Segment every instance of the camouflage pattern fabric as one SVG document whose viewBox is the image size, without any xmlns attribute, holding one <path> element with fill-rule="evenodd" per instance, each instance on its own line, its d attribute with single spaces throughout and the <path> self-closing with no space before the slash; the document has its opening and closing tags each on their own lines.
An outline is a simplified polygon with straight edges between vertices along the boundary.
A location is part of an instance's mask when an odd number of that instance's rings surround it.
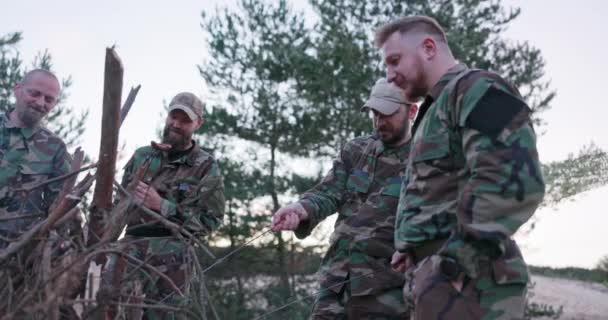
<svg viewBox="0 0 608 320">
<path fill-rule="evenodd" d="M 61 181 L 51 183 L 39 188 L 27 190 L 52 178 L 63 175 L 69 172 L 69 157 L 65 145 L 61 139 L 47 129 L 39 126 L 32 128 L 17 128 L 9 120 L 8 113 L 0 115 L 0 219 L 0 235 L 10 238 L 15 238 L 28 229 L 31 225 L 47 216 L 49 207 L 54 201 L 63 186 Z M 5 247 L 8 243 L 0 240 L 0 247 Z M 11 219 L 13 217 L 24 217 Z"/>
<path fill-rule="evenodd" d="M 409 143 L 397 148 L 388 148 L 376 137 L 369 136 L 354 139 L 345 145 L 330 171 L 318 185 L 304 194 L 299 201 L 309 214 L 309 219 L 301 222 L 295 234 L 300 238 L 307 236 L 320 221 L 337 211 L 338 216 L 330 242 L 330 246 L 322 262 L 319 272 L 321 288 L 327 290 L 321 297 L 313 312 L 313 319 L 331 318 L 349 312 L 350 301 L 354 298 L 364 301 L 372 296 L 392 295 L 391 290 L 402 287 L 404 279 L 403 275 L 392 270 L 390 266 L 390 258 L 394 251 L 393 240 L 396 208 L 407 156 L 409 152 Z M 402 317 L 406 314 L 405 306 L 401 299 L 378 299 L 385 305 L 385 318 Z M 346 302 L 332 297 L 340 297 L 344 292 L 348 292 Z M 340 283 L 350 278 L 354 280 L 346 285 Z M 369 308 L 371 313 L 378 308 Z M 360 310 L 366 309 L 360 306 Z"/>
<path fill-rule="evenodd" d="M 312 313 L 310 318 L 317 320 L 365 320 L 369 319 L 388 320 L 399 320 L 406 319 L 408 314 L 403 302 L 403 294 L 401 288 L 389 289 L 375 295 L 355 296 L 351 296 L 349 290 L 349 286 L 343 286 L 342 292 L 338 293 L 328 290 L 323 291 L 317 299 Z"/>
<path fill-rule="evenodd" d="M 169 159 L 168 153 L 157 150 L 150 146 L 138 149 L 125 167 L 122 184 L 126 187 L 136 170 L 146 161 L 150 162 L 149 168 L 144 177 L 143 182 L 154 187 L 163 199 L 160 214 L 181 225 L 186 229 L 196 235 L 204 236 L 219 226 L 223 219 L 224 209 L 223 179 L 216 161 L 206 152 L 201 149 L 198 145 L 194 145 L 191 151 L 175 159 Z M 150 227 L 162 227 L 157 221 L 147 221 L 146 215 L 133 205 L 127 228 L 127 233 Z"/>
<path fill-rule="evenodd" d="M 99 294 L 112 296 L 117 290 L 121 290 L 120 301 L 133 303 L 133 296 L 139 297 L 140 303 L 169 305 L 174 308 L 186 305 L 189 294 L 188 285 L 191 279 L 191 263 L 192 259 L 188 258 L 188 243 L 184 243 L 173 236 L 171 231 L 158 222 L 150 219 L 136 206 L 132 205 L 125 237 L 119 243 L 120 255 L 111 254 L 102 273 L 102 287 Z M 194 145 L 191 150 L 175 158 L 151 147 L 144 147 L 137 150 L 126 166 L 122 184 L 128 185 L 137 169 L 145 162 L 149 161 L 150 165 L 144 177 L 144 182 L 154 187 L 163 199 L 161 214 L 201 238 L 218 227 L 222 220 L 224 212 L 223 180 L 216 161 L 198 146 Z M 180 319 L 185 315 L 174 310 L 145 308 L 144 315 L 147 319 Z M 163 274 L 172 281 L 173 285 L 154 271 L 138 264 L 128 257 L 139 259 Z M 174 287 L 178 287 L 183 295 L 178 294 Z"/>
<path fill-rule="evenodd" d="M 416 319 L 497 319 L 517 314 L 514 318 L 523 317 L 523 296 L 529 277 L 527 267 L 515 243 L 510 238 L 533 214 L 544 196 L 544 185 L 536 147 L 536 139 L 530 117 L 531 112 L 516 90 L 496 74 L 479 70 L 471 70 L 463 65 L 456 65 L 444 75 L 425 99 L 414 127 L 414 134 L 406 177 L 401 192 L 395 232 L 395 246 L 400 251 L 410 253 L 419 264 L 411 276 L 418 291 L 431 282 L 443 279 L 443 290 L 438 286 L 423 295 L 415 294 L 407 298 L 414 302 Z M 457 295 L 465 295 L 470 305 L 477 303 L 479 308 L 473 315 L 456 312 L 434 313 L 447 310 Z M 449 281 L 465 274 L 465 284 L 477 289 L 460 293 L 446 292 Z"/>
</svg>

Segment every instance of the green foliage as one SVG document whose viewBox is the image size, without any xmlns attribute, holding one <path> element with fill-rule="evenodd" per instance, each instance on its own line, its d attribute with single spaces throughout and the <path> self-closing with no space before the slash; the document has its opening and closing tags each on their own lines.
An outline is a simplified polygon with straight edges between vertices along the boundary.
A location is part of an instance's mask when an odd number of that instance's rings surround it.
<svg viewBox="0 0 608 320">
<path fill-rule="evenodd" d="M 22 40 L 22 35 L 18 31 L 0 38 L 0 112 L 4 112 L 9 108 L 12 103 L 11 97 L 13 92 L 13 86 L 21 80 L 21 68 L 22 62 L 20 58 L 19 53 L 16 49 L 15 46 L 18 42 Z"/>
<path fill-rule="evenodd" d="M 604 255 L 600 260 L 597 265 L 597 269 L 601 272 L 606 273 L 604 274 L 608 275 L 608 255 Z"/>
<path fill-rule="evenodd" d="M 596 270 L 600 273 L 602 278 L 601 280 L 604 285 L 608 286 L 608 255 L 606 255 L 601 258 L 596 267 Z"/>
<path fill-rule="evenodd" d="M 554 205 L 569 197 L 599 187 L 608 183 L 608 153 L 593 144 L 591 144 L 582 148 L 577 155 L 570 154 L 566 160 L 550 163 L 543 165 L 543 173 L 547 187 L 546 194 L 543 205 Z"/>
<path fill-rule="evenodd" d="M 274 249 L 270 247 L 258 246 L 247 246 L 219 268 L 212 269 L 207 278 L 210 294 L 210 301 L 216 309 L 221 319 L 252 319 L 266 312 L 271 309 L 279 307 L 287 301 L 291 301 L 291 293 L 281 286 L 277 275 Z M 292 283 L 295 289 L 295 296 L 305 296 L 310 295 L 312 290 L 316 290 L 316 278 L 312 276 L 319 265 L 321 258 L 319 254 L 314 251 L 314 247 L 306 247 L 294 252 L 288 266 L 292 273 Z M 267 319 L 306 319 L 310 310 L 310 301 L 293 305 L 284 312 L 274 314 Z M 223 256 L 234 249 L 233 247 L 212 249 L 217 256 Z"/>
<path fill-rule="evenodd" d="M 14 86 L 21 80 L 23 75 L 28 69 L 23 66 L 23 62 L 17 49 L 16 45 L 22 40 L 22 36 L 20 32 L 16 32 L 0 37 L 0 112 L 5 112 L 14 104 L 14 99 L 12 96 Z M 72 84 L 71 76 L 61 80 L 61 91 L 58 104 L 49 114 L 46 119 L 49 128 L 61 137 L 69 148 L 77 146 L 81 141 L 80 140 L 85 129 L 85 123 L 88 116 L 88 110 L 78 114 L 72 107 L 67 106 L 66 102 L 69 95 L 69 89 Z M 31 68 L 40 68 L 53 71 L 52 58 L 47 49 L 37 55 L 32 63 Z"/>
<path fill-rule="evenodd" d="M 589 269 L 574 267 L 560 268 L 529 266 L 530 271 L 534 274 L 550 277 L 569 279 L 581 281 L 595 282 L 600 283 L 606 279 L 604 274 L 599 267 L 596 269 Z"/>
<path fill-rule="evenodd" d="M 531 303 L 527 303 L 525 310 L 524 319 L 544 318 L 545 319 L 559 319 L 563 313 L 563 305 L 556 308 L 550 305 L 545 304 Z"/>
<path fill-rule="evenodd" d="M 541 123 L 539 112 L 547 110 L 556 93 L 549 88 L 549 84 L 544 75 L 544 61 L 539 50 L 526 42 L 514 43 L 504 38 L 504 31 L 519 14 L 519 9 L 507 9 L 497 0 L 468 1 L 464 0 L 445 0 L 396 2 L 376 0 L 310 0 L 311 5 L 318 16 L 319 21 L 314 28 L 314 48 L 303 52 L 311 52 L 313 57 L 309 64 L 300 67 L 299 83 L 300 93 L 323 117 L 334 121 L 332 126 L 319 128 L 322 137 L 316 149 L 318 155 L 335 155 L 344 142 L 371 129 L 369 121 L 360 115 L 359 109 L 366 99 L 370 88 L 377 78 L 384 74 L 378 51 L 373 44 L 374 30 L 381 24 L 403 15 L 422 14 L 434 17 L 446 30 L 451 47 L 456 58 L 472 67 L 494 70 L 513 82 L 518 87 L 536 114 L 535 121 Z"/>
<path fill-rule="evenodd" d="M 280 196 L 293 194 L 298 190 L 310 187 L 311 179 L 287 174 L 282 158 L 310 155 L 315 140 L 313 112 L 306 108 L 296 89 L 295 66 L 303 64 L 301 52 L 310 46 L 307 29 L 304 24 L 303 16 L 293 13 L 285 1 L 268 4 L 253 0 L 241 0 L 237 10 L 219 9 L 212 15 L 203 14 L 202 26 L 207 36 L 207 43 L 210 57 L 198 68 L 209 89 L 220 97 L 220 104 L 212 107 L 206 116 L 207 124 L 203 130 L 205 144 L 214 146 L 224 174 L 228 201 L 227 211 L 228 223 L 215 234 L 215 241 L 229 240 L 230 248 L 234 249 L 256 234 L 269 227 L 271 214 L 281 206 Z M 280 233 L 260 240 L 256 245 L 271 251 L 271 255 L 258 255 L 248 258 L 247 253 L 240 253 L 238 259 L 234 259 L 222 266 L 222 271 L 237 270 L 229 278 L 237 283 L 235 291 L 227 290 L 217 301 L 223 301 L 256 299 L 271 308 L 285 302 L 297 286 L 293 269 L 288 265 L 294 253 L 288 251 L 287 244 Z M 275 266 L 271 273 L 278 275 L 278 283 L 272 284 L 272 289 L 259 289 L 249 286 L 247 290 L 241 285 L 249 280 L 242 270 L 254 270 L 266 264 Z M 247 312 L 235 314 L 229 309 L 222 308 L 218 311 L 226 318 L 247 317 Z M 241 303 L 244 308 L 255 311 L 261 304 L 246 306 Z M 244 144 L 249 147 L 240 153 L 234 149 L 243 149 Z"/>
</svg>

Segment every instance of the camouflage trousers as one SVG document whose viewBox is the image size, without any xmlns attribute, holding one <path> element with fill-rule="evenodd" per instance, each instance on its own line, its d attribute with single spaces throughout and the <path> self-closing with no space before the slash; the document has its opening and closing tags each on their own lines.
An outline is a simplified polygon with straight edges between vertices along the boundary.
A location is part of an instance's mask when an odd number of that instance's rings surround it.
<svg viewBox="0 0 608 320">
<path fill-rule="evenodd" d="M 315 320 L 347 320 L 367 319 L 382 320 L 396 320 L 407 319 L 408 315 L 406 306 L 403 302 L 403 298 L 402 291 L 400 287 L 391 288 L 379 293 L 373 295 L 357 296 L 351 296 L 349 286 L 345 285 L 342 291 L 338 293 L 330 290 L 323 290 L 315 302 L 310 319 Z"/>
<path fill-rule="evenodd" d="M 192 273 L 190 260 L 185 245 L 171 237 L 153 238 L 146 238 L 127 236 L 119 241 L 119 250 L 121 254 L 113 253 L 108 256 L 102 272 L 98 301 L 105 301 L 109 306 L 106 313 L 114 319 L 184 319 L 188 317 L 184 314 L 179 312 L 179 308 L 183 307 L 188 304 L 189 280 Z"/>
<path fill-rule="evenodd" d="M 497 284 L 494 279 L 490 265 L 485 268 L 481 268 L 481 273 L 479 277 L 473 280 L 465 275 L 461 291 L 456 290 L 449 279 L 441 269 L 440 264 L 443 258 L 435 254 L 421 260 L 417 265 L 406 272 L 406 283 L 403 290 L 406 302 L 412 310 L 411 319 L 420 320 L 451 320 L 482 319 L 486 320 L 503 319 L 523 319 L 527 286 L 526 282 L 503 284 Z"/>
</svg>

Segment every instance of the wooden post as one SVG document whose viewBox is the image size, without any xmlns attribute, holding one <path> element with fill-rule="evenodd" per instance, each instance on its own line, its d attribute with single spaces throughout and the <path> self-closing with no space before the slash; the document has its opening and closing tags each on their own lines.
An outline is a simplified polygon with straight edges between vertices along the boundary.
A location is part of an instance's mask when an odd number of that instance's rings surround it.
<svg viewBox="0 0 608 320">
<path fill-rule="evenodd" d="M 121 101 L 123 82 L 123 67 L 120 59 L 112 47 L 106 49 L 104 80 L 103 107 L 100 150 L 99 155 L 98 166 L 96 174 L 96 184 L 92 204 L 90 219 L 88 239 L 88 245 L 90 246 L 98 242 L 102 234 L 104 215 L 112 209 L 112 193 L 117 154 L 119 129 L 121 122 Z"/>
</svg>

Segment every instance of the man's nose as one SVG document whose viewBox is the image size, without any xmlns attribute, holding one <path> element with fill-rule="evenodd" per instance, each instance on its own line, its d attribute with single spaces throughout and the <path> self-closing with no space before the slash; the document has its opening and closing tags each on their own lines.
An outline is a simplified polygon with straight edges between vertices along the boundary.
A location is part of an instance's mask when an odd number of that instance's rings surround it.
<svg viewBox="0 0 608 320">
<path fill-rule="evenodd" d="M 394 81 L 396 77 L 396 73 L 394 72 L 394 68 L 390 67 L 387 67 L 386 70 L 386 81 L 390 83 Z"/>
<path fill-rule="evenodd" d="M 41 108 L 45 111 L 49 111 L 51 104 L 46 101 L 43 95 L 40 97 L 36 97 L 34 100 L 35 105 L 39 108 Z"/>
</svg>

